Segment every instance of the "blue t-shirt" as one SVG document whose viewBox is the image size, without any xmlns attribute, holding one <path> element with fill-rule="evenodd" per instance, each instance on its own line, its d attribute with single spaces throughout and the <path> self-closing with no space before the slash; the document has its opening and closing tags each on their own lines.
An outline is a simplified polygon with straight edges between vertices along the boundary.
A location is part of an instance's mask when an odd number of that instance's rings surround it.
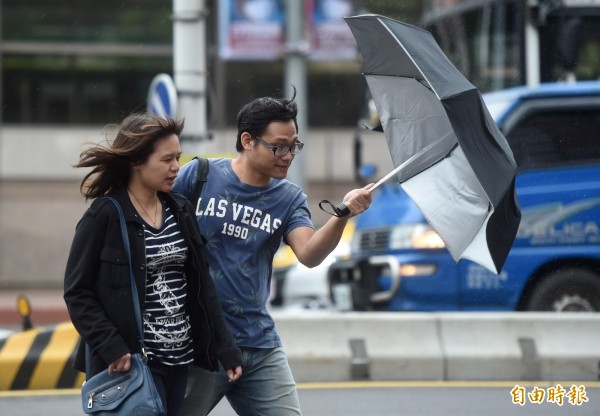
<svg viewBox="0 0 600 416">
<path fill-rule="evenodd" d="M 218 291 L 225 316 L 239 347 L 271 348 L 281 346 L 274 322 L 267 309 L 271 277 L 273 257 L 285 235 L 297 227 L 314 227 L 311 219 L 306 196 L 300 187 L 286 180 L 271 179 L 268 186 L 258 187 L 242 183 L 232 169 L 230 158 L 210 159 L 209 174 L 198 203 L 193 201 L 200 230 L 207 241 L 206 248 L 211 275 Z M 182 167 L 177 178 L 174 190 L 191 198 L 196 181 L 198 161 L 194 160 Z"/>
</svg>

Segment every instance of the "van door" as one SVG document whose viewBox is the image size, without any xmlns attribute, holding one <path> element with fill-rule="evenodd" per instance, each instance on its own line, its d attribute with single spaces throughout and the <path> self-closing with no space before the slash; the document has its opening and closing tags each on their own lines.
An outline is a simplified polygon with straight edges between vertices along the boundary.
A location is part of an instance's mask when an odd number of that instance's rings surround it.
<svg viewBox="0 0 600 416">
<path fill-rule="evenodd" d="M 558 96 L 524 100 L 507 119 L 502 128 L 513 151 L 519 170 L 516 189 L 522 210 L 522 219 L 518 234 L 503 271 L 507 273 L 506 289 L 518 291 L 509 298 L 516 302 L 515 308 L 523 310 L 600 310 L 600 96 L 565 97 Z"/>
</svg>

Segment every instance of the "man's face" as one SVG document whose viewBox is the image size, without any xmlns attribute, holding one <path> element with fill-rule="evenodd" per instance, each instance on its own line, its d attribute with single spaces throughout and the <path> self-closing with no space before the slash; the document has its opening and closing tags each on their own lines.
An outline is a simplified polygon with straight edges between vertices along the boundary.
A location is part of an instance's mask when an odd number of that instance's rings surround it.
<svg viewBox="0 0 600 416">
<path fill-rule="evenodd" d="M 294 158 L 291 151 L 288 150 L 284 156 L 276 156 L 273 151 L 273 147 L 278 145 L 288 147 L 293 147 L 298 139 L 295 123 L 291 120 L 286 122 L 282 121 L 275 121 L 270 123 L 267 128 L 259 138 L 253 138 L 252 143 L 252 157 L 256 170 L 266 177 L 278 179 L 284 179 L 287 175 L 288 170 Z"/>
</svg>

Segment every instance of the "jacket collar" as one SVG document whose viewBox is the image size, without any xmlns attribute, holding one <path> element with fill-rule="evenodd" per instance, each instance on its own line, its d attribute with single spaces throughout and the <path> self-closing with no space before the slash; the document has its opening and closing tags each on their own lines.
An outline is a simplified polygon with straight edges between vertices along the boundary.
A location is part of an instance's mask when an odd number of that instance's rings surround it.
<svg viewBox="0 0 600 416">
<path fill-rule="evenodd" d="M 113 196 L 118 201 L 122 208 L 126 221 L 137 221 L 137 212 L 130 199 L 128 194 L 127 187 L 123 186 L 117 189 Z M 187 200 L 180 194 L 169 192 L 170 193 L 159 192 L 159 197 L 167 202 L 170 208 L 179 211 L 183 211 Z"/>
<path fill-rule="evenodd" d="M 126 221 L 135 221 L 137 220 L 136 216 L 137 212 L 132 204 L 128 194 L 127 187 L 123 186 L 116 190 L 116 191 L 113 195 L 122 208 L 124 216 Z"/>
</svg>

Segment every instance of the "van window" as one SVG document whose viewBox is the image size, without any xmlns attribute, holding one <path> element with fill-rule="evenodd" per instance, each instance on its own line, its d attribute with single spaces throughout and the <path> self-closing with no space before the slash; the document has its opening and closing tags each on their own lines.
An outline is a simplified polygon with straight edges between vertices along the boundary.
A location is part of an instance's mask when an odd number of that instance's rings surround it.
<svg viewBox="0 0 600 416">
<path fill-rule="evenodd" d="M 548 109 L 528 111 L 526 116 L 517 123 L 506 136 L 512 150 L 519 169 L 546 167 L 594 162 L 600 162 L 600 108 L 581 108 L 570 111 L 564 109 Z"/>
</svg>

